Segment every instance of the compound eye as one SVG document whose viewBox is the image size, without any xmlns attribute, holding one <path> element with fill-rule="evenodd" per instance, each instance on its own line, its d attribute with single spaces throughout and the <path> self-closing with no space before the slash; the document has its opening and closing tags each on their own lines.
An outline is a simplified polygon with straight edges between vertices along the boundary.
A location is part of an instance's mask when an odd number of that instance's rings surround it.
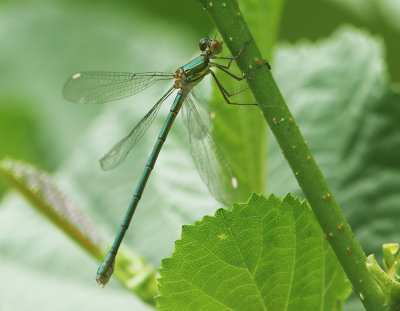
<svg viewBox="0 0 400 311">
<path fill-rule="evenodd" d="M 212 40 L 210 45 L 210 49 L 213 54 L 219 54 L 222 50 L 222 43 L 220 41 L 216 40 Z"/>
<path fill-rule="evenodd" d="M 205 38 L 204 38 L 200 40 L 199 43 L 199 47 L 201 51 L 205 51 L 208 47 L 208 42 L 209 40 Z"/>
</svg>

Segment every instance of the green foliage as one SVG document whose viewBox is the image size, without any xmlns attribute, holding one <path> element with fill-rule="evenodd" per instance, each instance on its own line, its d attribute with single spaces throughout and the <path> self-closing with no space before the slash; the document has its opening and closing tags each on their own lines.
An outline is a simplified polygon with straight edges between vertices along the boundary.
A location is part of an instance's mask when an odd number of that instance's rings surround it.
<svg viewBox="0 0 400 311">
<path fill-rule="evenodd" d="M 238 180 L 239 190 L 237 201 L 245 201 L 253 191 L 262 192 L 265 188 L 267 143 L 265 122 L 256 107 L 250 106 L 220 105 L 223 100 L 220 89 L 214 88 L 210 103 L 213 115 L 213 136 L 226 156 Z M 256 1 L 243 2 L 243 12 L 246 12 L 247 21 L 253 28 L 254 40 L 261 43 L 262 52 L 270 59 L 278 31 L 277 26 L 283 1 L 266 1 L 267 3 Z M 218 79 L 226 90 L 232 93 L 248 86 L 245 82 L 240 83 L 226 74 L 216 69 Z M 255 104 L 255 99 L 251 96 L 251 92 L 249 90 L 229 98 L 230 102 L 244 104 Z M 241 78 L 242 75 L 234 62 L 229 70 Z M 227 47 L 223 55 L 230 56 Z M 264 33 L 270 34 L 266 37 Z M 247 124 L 252 124 L 251 128 Z"/>
<path fill-rule="evenodd" d="M 400 199 L 399 189 L 400 185 L 400 159 L 395 152 L 400 148 L 400 129 L 398 121 L 400 117 L 400 95 L 389 83 L 385 66 L 382 60 L 384 53 L 380 42 L 362 32 L 347 27 L 339 30 L 328 40 L 322 40 L 315 44 L 308 42 L 298 44 L 299 50 L 293 50 L 292 46 L 284 44 L 278 51 L 276 58 L 275 76 L 317 161 L 353 230 L 367 254 L 380 252 L 382 241 L 399 241 L 398 222 L 400 215 L 396 207 Z M 268 190 L 278 195 L 284 195 L 284 189 L 301 196 L 301 192 L 288 167 L 275 141 L 271 140 L 268 158 L 269 165 Z M 290 81 L 287 76 L 297 77 Z"/>
<path fill-rule="evenodd" d="M 351 24 L 363 29 L 368 29 L 369 32 L 375 34 L 384 39 L 383 43 L 385 47 L 386 53 L 385 58 L 388 65 L 388 69 L 393 81 L 400 81 L 400 60 L 398 56 L 400 53 L 400 47 L 398 40 L 400 33 L 400 6 L 398 1 L 355 0 L 350 1 L 344 0 L 304 0 L 302 1 L 286 1 L 280 26 L 280 39 L 284 41 L 289 40 L 294 43 L 299 39 L 310 39 L 315 40 L 324 37 L 338 27 L 338 25 Z"/>
<path fill-rule="evenodd" d="M 389 310 L 393 310 L 397 311 L 400 307 L 400 284 L 398 276 L 384 271 L 379 265 L 376 260 L 374 254 L 368 256 L 366 264 L 369 271 L 379 285 L 384 295 L 385 299 L 385 306 L 392 308 Z"/>
<path fill-rule="evenodd" d="M 398 172 L 400 159 L 394 155 L 400 147 L 398 119 L 400 117 L 398 92 L 390 86 L 385 65 L 382 60 L 384 53 L 381 42 L 352 29 L 344 28 L 336 32 L 331 40 L 322 40 L 316 45 L 306 41 L 298 45 L 301 53 L 293 51 L 291 47 L 284 44 L 277 54 L 276 78 L 316 159 L 354 232 L 367 254 L 375 253 L 380 258 L 382 241 L 399 241 L 398 222 L 400 216 L 396 207 L 400 199 L 398 191 L 400 176 Z M 281 154 L 280 149 L 275 142 L 271 140 L 269 156 L 269 191 L 281 195 L 283 187 L 292 193 L 302 194 Z M 354 295 L 351 310 L 360 310 L 359 298 Z M 284 76 L 300 77 L 289 81 Z"/>
<path fill-rule="evenodd" d="M 0 162 L 0 171 L 9 178 L 16 188 L 32 205 L 36 209 L 67 234 L 67 235 L 81 246 L 91 255 L 100 259 L 102 255 L 99 244 L 99 237 L 90 220 L 85 217 L 71 200 L 66 197 L 55 185 L 50 175 L 40 171 L 33 166 L 18 162 L 11 159 L 7 159 Z"/>
<path fill-rule="evenodd" d="M 330 40 L 320 40 L 316 45 L 309 42 L 303 42 L 297 45 L 299 50 L 295 51 L 287 44 L 282 45 L 276 56 L 275 76 L 316 159 L 353 230 L 367 254 L 374 253 L 379 257 L 382 241 L 399 241 L 398 222 L 400 215 L 396 211 L 400 197 L 398 191 L 400 178 L 398 171 L 400 160 L 395 154 L 400 147 L 398 120 L 400 116 L 398 91 L 392 88 L 387 77 L 386 66 L 383 61 L 384 52 L 381 43 L 364 33 L 347 28 L 343 28 L 334 34 Z M 275 141 L 271 140 L 268 159 L 269 165 L 268 190 L 282 196 L 285 190 L 302 195 Z M 359 297 L 353 297 L 351 310 L 360 310 Z M 287 80 L 287 76 L 297 77 Z"/>
<path fill-rule="evenodd" d="M 183 226 L 182 239 L 176 242 L 175 251 L 171 258 L 163 259 L 159 282 L 162 296 L 158 298 L 158 310 L 183 310 L 189 306 L 193 310 L 199 310 L 207 306 L 207 310 L 275 310 L 336 310 L 350 290 L 349 284 L 345 285 L 345 274 L 334 256 L 331 248 L 325 239 L 307 203 L 298 200 L 289 195 L 282 200 L 272 195 L 268 197 L 253 195 L 247 203 L 236 204 L 230 212 L 219 208 L 214 217 L 208 216 L 191 226 Z"/>
<path fill-rule="evenodd" d="M 236 2 L 232 1 L 222 2 L 207 2 L 203 0 L 199 0 L 210 15 L 233 54 L 237 50 L 237 42 L 247 42 L 245 53 L 236 61 L 241 71 L 247 75 L 246 80 L 254 96 L 261 111 L 280 147 L 288 163 L 325 234 L 331 236 L 329 241 L 337 257 L 344 269 L 356 292 L 365 297 L 362 301 L 367 310 L 376 310 L 382 308 L 383 300 L 382 294 L 378 286 L 369 273 L 364 265 L 358 264 L 366 260 L 365 254 L 358 242 L 355 238 L 350 226 L 344 217 L 320 169 L 315 161 L 304 137 L 300 131 L 298 125 L 288 107 L 269 69 L 265 66 L 261 66 L 259 61 L 262 57 L 256 44 L 252 39 L 250 31 L 242 17 L 242 13 Z M 339 235 L 331 234 L 341 227 Z M 259 66 L 256 71 L 252 70 L 257 64 Z"/>
<path fill-rule="evenodd" d="M 66 195 L 82 207 L 106 241 L 111 242 L 165 114 L 161 113 L 153 128 L 120 169 L 105 174 L 100 172 L 97 160 L 119 139 L 126 134 L 163 92 L 155 87 L 131 101 L 109 104 L 105 108 L 73 105 L 64 101 L 61 96 L 62 85 L 70 74 L 78 70 L 144 71 L 153 70 L 171 71 L 198 53 L 196 45 L 199 38 L 216 34 L 204 10 L 189 10 L 189 1 L 179 0 L 165 8 L 166 3 L 100 2 L 96 5 L 79 1 L 45 1 L 39 2 L 9 1 L 3 3 L 1 12 L 0 87 L 0 155 L 9 155 L 33 162 L 39 167 L 57 171 L 51 175 Z M 273 73 L 318 163 L 359 240 L 367 253 L 377 252 L 383 242 L 398 242 L 399 162 L 399 92 L 391 88 L 387 75 L 382 44 L 386 44 L 390 72 L 396 78 L 398 55 L 398 19 L 386 18 L 389 14 L 397 17 L 396 10 L 378 10 L 368 12 L 382 15 L 382 28 L 370 27 L 374 33 L 383 33 L 385 41 L 347 28 L 322 41 L 279 45 L 272 59 Z M 98 263 L 34 212 L 15 193 L 7 193 L 0 205 L 0 293 L 0 308 L 53 310 L 55 305 L 61 310 L 152 309 L 112 280 L 105 291 L 92 286 Z M 181 225 L 193 223 L 221 206 L 212 200 L 197 174 L 187 149 L 188 144 L 184 127 L 177 121 L 170 134 L 125 240 L 126 246 L 145 257 L 147 261 L 158 267 L 162 258 L 170 256 Z M 256 111 L 250 118 L 242 112 L 252 108 L 225 107 L 215 112 L 214 137 L 241 177 L 242 201 L 251 191 L 272 192 L 280 196 L 289 192 L 302 195 L 275 141 L 271 138 L 267 153 L 263 122 Z M 282 1 L 238 1 L 262 54 L 269 58 L 275 39 L 325 38 L 344 21 L 361 24 L 336 8 L 350 3 L 328 5 L 326 1 L 286 1 L 282 18 L 276 13 L 265 19 L 264 14 L 281 11 Z M 141 271 L 131 259 L 136 257 L 124 250 L 117 265 L 122 277 L 133 289 L 136 285 L 129 274 Z M 356 6 L 358 14 L 374 1 L 364 1 Z M 213 108 L 220 109 L 223 98 L 214 95 Z M 346 311 L 361 310 L 360 302 L 355 302 Z M 227 124 L 237 126 L 233 132 L 223 127 Z M 390 42 L 385 26 L 392 25 Z M 235 82 L 228 91 L 238 90 Z M 225 55 L 231 54 L 225 45 Z M 377 7 L 389 5 L 382 2 Z"/>
<path fill-rule="evenodd" d="M 38 157 L 38 154 L 43 146 L 38 143 L 39 131 L 37 122 L 33 109 L 24 109 L 20 107 L 30 101 L 17 98 L 11 96 L 7 97 L 0 97 L 0 131 L 1 135 L 0 152 L 0 158 L 7 156 L 18 158 L 24 157 L 26 161 L 48 165 L 48 157 Z M 0 176 L 0 197 L 4 194 L 8 184 Z M 30 133 L 29 137 L 26 133 Z"/>
<path fill-rule="evenodd" d="M 93 224 L 67 196 L 58 189 L 49 175 L 41 171 L 30 165 L 8 159 L 0 161 L 0 171 L 9 178 L 16 188 L 30 203 L 35 208 L 50 221 L 93 257 L 101 261 L 105 255 L 97 232 Z M 126 250 L 122 250 L 117 263 L 117 271 L 116 275 L 124 286 L 145 301 L 153 305 L 153 298 L 158 294 L 155 276 L 152 266 L 146 263 L 141 257 L 131 253 Z"/>
<path fill-rule="evenodd" d="M 388 306 L 388 310 L 399 310 L 400 306 L 400 260 L 399 243 L 388 243 L 383 245 L 383 264 L 384 270 L 380 267 L 375 258 L 374 254 L 368 256 L 366 264 L 368 269 L 373 276 L 376 280 L 385 296 L 385 306 Z"/>
</svg>

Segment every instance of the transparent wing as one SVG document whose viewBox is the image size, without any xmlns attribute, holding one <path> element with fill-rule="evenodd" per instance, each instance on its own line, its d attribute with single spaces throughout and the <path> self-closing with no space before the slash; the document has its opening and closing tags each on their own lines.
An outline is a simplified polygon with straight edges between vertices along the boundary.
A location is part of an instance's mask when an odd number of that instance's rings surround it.
<svg viewBox="0 0 400 311">
<path fill-rule="evenodd" d="M 69 101 L 81 104 L 92 104 L 103 103 L 131 96 L 147 88 L 156 82 L 162 80 L 169 80 L 174 78 L 172 74 L 158 72 L 140 73 L 133 74 L 129 73 L 101 72 L 80 72 L 72 75 L 64 85 L 63 92 L 64 97 Z"/>
<path fill-rule="evenodd" d="M 100 165 L 103 170 L 109 170 L 114 168 L 118 166 L 126 157 L 135 144 L 139 141 L 152 123 L 157 115 L 164 100 L 170 96 L 175 89 L 174 87 L 171 87 L 134 128 L 128 135 L 111 148 L 111 149 L 104 157 L 100 159 Z"/>
<path fill-rule="evenodd" d="M 207 186 L 211 194 L 219 201 L 227 205 L 231 204 L 234 201 L 237 187 L 237 180 L 233 174 L 231 169 L 223 155 L 216 145 L 214 141 L 211 137 L 208 129 L 205 125 L 197 109 L 192 100 L 191 94 L 189 94 L 182 108 L 183 110 L 183 116 L 189 132 L 190 144 L 190 148 L 193 159 L 202 179 Z"/>
</svg>

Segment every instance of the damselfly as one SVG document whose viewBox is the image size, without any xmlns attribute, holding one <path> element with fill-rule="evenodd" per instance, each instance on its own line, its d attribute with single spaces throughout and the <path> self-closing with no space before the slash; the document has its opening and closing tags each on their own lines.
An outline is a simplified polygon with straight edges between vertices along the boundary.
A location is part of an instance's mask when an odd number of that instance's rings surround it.
<svg viewBox="0 0 400 311">
<path fill-rule="evenodd" d="M 215 81 L 226 103 L 236 105 L 244 104 L 230 102 L 229 97 L 243 90 L 231 94 L 225 90 L 210 67 L 216 67 L 239 81 L 245 79 L 245 75 L 239 77 L 228 71 L 233 60 L 238 58 L 243 51 L 245 43 L 241 48 L 237 56 L 227 57 L 216 57 L 222 50 L 222 42 L 204 38 L 199 43 L 201 54 L 178 69 L 173 74 L 157 72 L 131 74 L 133 73 L 83 72 L 73 74 L 66 83 L 63 90 L 66 99 L 80 104 L 103 103 L 131 96 L 149 87 L 157 81 L 175 79 L 173 86 L 168 90 L 129 134 L 115 145 L 100 161 L 103 170 L 115 168 L 124 160 L 132 148 L 141 138 L 154 120 L 162 104 L 174 91 L 178 90 L 177 94 L 150 156 L 145 167 L 128 209 L 113 244 L 97 272 L 96 282 L 105 285 L 113 273 L 116 254 L 127 230 L 159 153 L 178 112 L 183 107 L 190 138 L 191 151 L 197 168 L 210 193 L 218 200 L 224 203 L 229 203 L 233 201 L 235 191 L 238 186 L 238 182 L 222 154 L 218 149 L 205 126 L 193 101 L 191 91 L 206 75 L 211 74 Z M 230 60 L 226 66 L 211 61 L 211 59 L 223 59 Z"/>
</svg>

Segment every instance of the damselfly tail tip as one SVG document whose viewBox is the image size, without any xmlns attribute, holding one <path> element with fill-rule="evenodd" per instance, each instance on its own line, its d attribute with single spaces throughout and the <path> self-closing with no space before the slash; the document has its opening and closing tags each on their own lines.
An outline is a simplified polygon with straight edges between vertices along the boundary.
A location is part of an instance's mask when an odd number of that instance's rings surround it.
<svg viewBox="0 0 400 311">
<path fill-rule="evenodd" d="M 104 288 L 105 286 L 105 284 L 98 283 L 100 282 L 97 280 L 97 277 L 96 280 L 94 282 L 95 284 L 103 286 L 101 287 Z"/>
<path fill-rule="evenodd" d="M 97 272 L 96 279 L 96 283 L 103 286 L 104 287 L 108 282 L 114 270 L 114 266 L 115 262 L 113 258 L 109 258 L 113 256 L 111 255 L 109 253 L 99 267 Z"/>
</svg>

